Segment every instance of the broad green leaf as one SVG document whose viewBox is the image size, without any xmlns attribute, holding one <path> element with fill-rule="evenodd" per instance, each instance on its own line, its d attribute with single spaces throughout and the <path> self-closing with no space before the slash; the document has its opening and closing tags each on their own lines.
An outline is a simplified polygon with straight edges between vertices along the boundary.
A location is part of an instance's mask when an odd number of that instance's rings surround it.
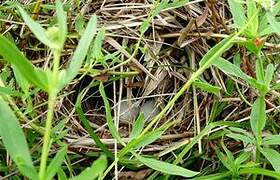
<svg viewBox="0 0 280 180">
<path fill-rule="evenodd" d="M 102 27 L 97 34 L 93 45 L 92 54 L 91 53 L 92 58 L 99 60 L 100 60 L 102 53 L 102 44 L 105 37 L 105 29 L 106 31 L 105 27 Z"/>
<path fill-rule="evenodd" d="M 70 179 L 72 180 L 93 180 L 102 175 L 104 171 L 107 167 L 107 161 L 106 156 L 102 155 L 92 164 L 92 166 L 87 168 L 79 175 L 73 178 Z"/>
<path fill-rule="evenodd" d="M 7 61 L 15 66 L 21 74 L 23 76 L 30 82 L 42 89 L 46 91 L 48 90 L 48 86 L 47 73 L 42 70 L 37 68 L 29 62 L 26 58 L 18 49 L 14 44 L 4 37 L 0 35 L 0 55 Z"/>
<path fill-rule="evenodd" d="M 270 135 L 263 138 L 263 144 L 266 145 L 280 145 L 280 135 Z"/>
<path fill-rule="evenodd" d="M 269 86 L 273 78 L 274 72 L 274 66 L 271 64 L 270 63 L 267 67 L 265 75 L 265 83 L 268 88 L 269 88 Z"/>
<path fill-rule="evenodd" d="M 115 139 L 119 142 L 123 144 L 123 142 L 118 132 L 114 123 L 113 122 L 113 121 L 111 113 L 111 108 L 105 92 L 104 87 L 102 82 L 100 82 L 99 90 L 103 100 L 105 107 L 106 115 L 106 119 L 108 127 L 110 131 L 110 132 Z"/>
<path fill-rule="evenodd" d="M 59 43 L 62 50 L 63 48 L 63 46 L 66 39 L 67 33 L 67 19 L 66 12 L 64 12 L 62 2 L 61 4 L 61 0 L 56 0 L 56 6 L 57 18 L 59 30 Z"/>
<path fill-rule="evenodd" d="M 279 82 L 275 84 L 274 84 L 272 88 L 272 89 L 279 90 L 280 88 L 280 82 Z"/>
<path fill-rule="evenodd" d="M 147 158 L 137 155 L 136 154 L 136 158 L 145 165 L 153 169 L 167 174 L 179 176 L 185 177 L 187 178 L 195 176 L 200 173 L 198 172 L 192 171 L 176 165 L 165 162 L 151 158 Z"/>
<path fill-rule="evenodd" d="M 280 156 L 279 152 L 276 151 L 276 150 L 269 148 L 265 148 L 261 151 L 262 153 L 271 164 L 273 167 L 275 171 L 279 173 L 280 171 Z"/>
<path fill-rule="evenodd" d="M 17 164 L 17 166 L 20 172 L 25 176 L 32 180 L 38 180 L 39 178 L 37 173 L 34 167 L 32 167 L 28 165 L 23 161 L 22 161 L 20 157 L 19 157 L 16 164 Z"/>
<path fill-rule="evenodd" d="M 244 168 L 242 168 L 239 172 L 242 176 L 243 174 L 246 175 L 244 174 L 250 175 L 248 174 L 262 175 L 273 178 L 274 179 L 280 179 L 280 173 L 276 172 L 275 171 L 262 168 L 248 167 Z"/>
<path fill-rule="evenodd" d="M 273 31 L 279 34 L 280 34 L 280 23 L 276 21 L 275 17 L 270 13 L 265 14 L 267 15 L 267 19 L 269 23 L 270 24 L 272 29 L 273 29 Z"/>
<path fill-rule="evenodd" d="M 261 83 L 264 83 L 265 81 L 265 74 L 263 64 L 263 60 L 262 60 L 259 58 L 257 58 L 256 63 L 256 73 L 257 81 Z"/>
<path fill-rule="evenodd" d="M 85 31 L 82 36 L 74 53 L 71 59 L 70 65 L 69 65 L 68 69 L 64 70 L 60 72 L 60 89 L 61 89 L 75 78 L 77 74 L 78 74 L 81 67 L 87 54 L 88 49 L 96 31 L 97 19 L 95 15 L 93 15 L 90 19 L 90 21 L 89 21 Z"/>
<path fill-rule="evenodd" d="M 150 132 L 146 133 L 146 134 L 141 136 L 141 135 L 134 139 L 133 139 L 120 151 L 118 156 L 121 157 L 122 157 L 127 153 L 132 150 L 136 148 L 142 147 L 147 145 L 151 143 L 160 138 L 163 133 L 174 124 L 174 122 L 170 122 L 168 123 L 167 123 L 163 126 L 162 127 Z"/>
<path fill-rule="evenodd" d="M 49 47 L 53 49 L 58 49 L 60 48 L 58 44 L 54 43 L 47 34 L 47 32 L 40 24 L 36 22 L 26 13 L 22 7 L 18 6 L 17 7 L 23 19 L 27 25 L 34 34 L 36 37 L 36 38 Z"/>
<path fill-rule="evenodd" d="M 81 94 L 84 92 L 81 92 L 78 97 L 75 105 L 75 109 L 78 114 L 79 118 L 81 121 L 84 127 L 91 137 L 95 142 L 96 144 L 108 157 L 113 158 L 114 156 L 110 150 L 108 148 L 100 139 L 96 133 L 94 131 L 90 125 L 87 118 L 86 117 L 83 111 L 81 103 Z"/>
<path fill-rule="evenodd" d="M 259 23 L 258 18 L 260 17 L 256 16 L 253 15 L 258 11 L 256 4 L 257 3 L 253 0 L 247 0 L 247 17 L 252 17 L 254 16 L 254 18 L 248 27 L 248 30 L 250 34 L 247 34 L 252 38 L 254 38 L 258 36 L 258 29 Z"/>
<path fill-rule="evenodd" d="M 246 161 L 250 158 L 251 154 L 250 152 L 242 152 L 242 154 L 241 152 L 237 158 L 236 157 L 235 164 L 238 166 L 242 164 L 242 163 Z"/>
<path fill-rule="evenodd" d="M 36 175 L 36 171 L 34 167 L 26 140 L 24 134 L 16 117 L 13 112 L 3 99 L 0 97 L 0 135 L 2 138 L 3 143 L 5 147 L 9 153 L 11 157 L 18 167 L 22 174 L 27 175 L 30 179 L 34 178 L 34 172 Z"/>
<path fill-rule="evenodd" d="M 230 8 L 231 13 L 233 17 L 234 23 L 234 24 L 237 28 L 241 28 L 242 27 L 247 23 L 247 19 L 244 12 L 245 12 L 244 7 L 243 9 L 242 5 L 239 0 L 228 0 L 228 1 Z"/>
<path fill-rule="evenodd" d="M 247 136 L 235 133 L 228 133 L 230 134 L 226 134 L 226 136 L 234 139 L 238 141 L 241 141 L 247 143 L 253 143 L 254 141 L 254 140 Z"/>
<path fill-rule="evenodd" d="M 236 127 L 229 127 L 229 128 L 231 131 L 243 134 L 250 138 L 254 138 L 253 135 L 244 129 Z"/>
<path fill-rule="evenodd" d="M 240 69 L 241 68 L 237 66 L 222 58 L 218 58 L 214 63 L 213 65 L 220 69 L 221 70 L 225 73 L 229 75 L 232 75 L 240 78 L 246 81 L 253 86 L 257 88 L 258 87 L 262 86 L 261 84 L 256 81 L 256 80 L 249 76 Z"/>
<path fill-rule="evenodd" d="M 135 148 L 138 148 L 143 147 L 147 145 L 152 143 L 161 137 L 164 132 L 164 130 L 155 130 L 157 131 L 150 132 L 143 136 L 142 141 L 135 146 Z"/>
<path fill-rule="evenodd" d="M 84 25 L 85 27 L 85 22 L 83 16 L 79 14 L 76 18 L 75 25 L 75 30 L 80 34 L 78 35 L 82 35 L 84 32 L 85 28 Z"/>
<path fill-rule="evenodd" d="M 219 92 L 220 92 L 220 88 L 216 86 L 211 85 L 210 83 L 203 81 L 198 80 L 193 82 L 194 85 L 202 90 L 206 91 L 207 92 L 212 93 L 218 96 Z"/>
<path fill-rule="evenodd" d="M 234 157 L 231 151 L 230 152 L 222 141 L 221 144 L 223 149 L 226 153 L 228 159 L 231 164 L 232 162 L 232 168 L 235 168 L 233 167 L 234 161 Z"/>
<path fill-rule="evenodd" d="M 206 65 L 206 68 L 209 68 L 222 54 L 224 52 L 230 48 L 233 44 L 232 41 L 233 43 L 234 36 L 230 36 L 224 39 L 220 42 L 217 44 L 206 53 L 200 61 L 199 64 L 200 68 Z"/>
<path fill-rule="evenodd" d="M 60 167 L 57 172 L 58 180 L 68 180 L 68 179 L 63 169 Z"/>
<path fill-rule="evenodd" d="M 52 160 L 50 164 L 48 165 L 47 170 L 46 177 L 47 175 L 46 180 L 51 180 L 57 172 L 62 163 L 67 152 L 67 147 L 66 145 L 64 146 L 60 149 Z"/>
<path fill-rule="evenodd" d="M 262 135 L 262 131 L 265 126 L 266 121 L 266 117 L 265 108 L 266 107 L 264 97 L 258 97 L 254 103 L 252 107 L 251 113 L 250 116 L 250 122 L 252 130 L 258 141 L 259 141 Z"/>
<path fill-rule="evenodd" d="M 240 69 L 241 68 L 237 66 L 226 60 L 222 58 L 218 58 L 214 63 L 213 65 L 217 67 L 225 73 L 231 75 L 233 75 L 247 81 L 252 78 L 249 76 Z"/>
<path fill-rule="evenodd" d="M 18 97 L 23 96 L 23 94 L 17 91 L 14 91 L 13 89 L 5 87 L 0 87 L 0 96 L 5 95 L 3 96 L 7 95 L 12 96 L 17 96 Z"/>
<path fill-rule="evenodd" d="M 132 131 L 129 137 L 131 139 L 133 139 L 139 136 L 141 133 L 144 127 L 145 121 L 144 114 L 142 113 L 140 113 L 137 118 L 132 129 Z"/>
<path fill-rule="evenodd" d="M 229 161 L 229 158 L 217 148 L 215 149 L 217 156 L 222 163 L 228 170 L 232 172 L 234 171 L 234 167 L 232 166 L 234 166 L 233 161 Z"/>
<path fill-rule="evenodd" d="M 20 72 L 16 66 L 12 65 L 13 70 L 16 81 L 18 83 L 22 90 L 25 94 L 29 92 L 30 85 L 29 83 Z"/>
</svg>

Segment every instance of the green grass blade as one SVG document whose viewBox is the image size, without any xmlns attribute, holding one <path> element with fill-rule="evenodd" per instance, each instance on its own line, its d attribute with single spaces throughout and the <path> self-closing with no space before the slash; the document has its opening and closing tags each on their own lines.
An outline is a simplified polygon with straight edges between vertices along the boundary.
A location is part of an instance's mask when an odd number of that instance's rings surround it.
<svg viewBox="0 0 280 180">
<path fill-rule="evenodd" d="M 254 140 L 247 136 L 241 134 L 233 133 L 228 133 L 230 134 L 226 134 L 226 136 L 234 139 L 238 141 L 241 141 L 247 143 L 254 143 Z"/>
<path fill-rule="evenodd" d="M 28 166 L 30 165 L 25 164 L 25 162 L 20 160 L 22 158 L 18 158 L 18 161 L 17 166 L 20 172 L 25 176 L 32 180 L 38 180 L 39 178 L 37 173 L 34 167 Z"/>
<path fill-rule="evenodd" d="M 38 23 L 33 20 L 25 11 L 22 7 L 18 6 L 17 7 L 23 19 L 27 25 L 34 34 L 36 37 L 36 38 L 49 47 L 54 49 L 58 49 L 60 47 L 50 39 L 47 34 L 45 29 Z"/>
<path fill-rule="evenodd" d="M 220 88 L 216 86 L 211 85 L 210 83 L 198 80 L 196 81 L 194 81 L 193 84 L 194 85 L 198 88 L 200 88 L 200 89 L 210 93 L 214 94 L 218 96 L 219 93 L 221 88 Z"/>
<path fill-rule="evenodd" d="M 59 168 L 57 173 L 58 179 L 59 180 L 68 180 L 68 179 L 63 169 L 61 168 Z"/>
<path fill-rule="evenodd" d="M 93 130 L 92 128 L 88 122 L 88 120 L 84 114 L 83 109 L 82 111 L 81 100 L 81 96 L 79 95 L 76 102 L 75 109 L 78 114 L 79 118 L 84 126 L 84 127 L 91 137 L 95 142 L 98 147 L 105 153 L 106 153 L 107 157 L 114 158 L 114 155 L 112 153 L 105 144 L 104 145 L 98 136 Z"/>
<path fill-rule="evenodd" d="M 102 47 L 103 41 L 105 37 L 105 29 L 106 31 L 105 27 L 102 27 L 97 34 L 95 40 L 94 39 L 94 44 L 92 49 L 92 53 L 91 55 L 92 59 L 96 60 L 100 60 L 102 53 Z"/>
<path fill-rule="evenodd" d="M 153 142 L 159 138 L 166 130 L 174 124 L 174 122 L 169 122 L 163 126 L 153 131 L 149 132 L 144 135 L 142 135 L 134 139 L 133 139 L 119 152 L 118 157 L 121 158 L 127 153 L 136 148 L 139 147 L 145 146 Z"/>
<path fill-rule="evenodd" d="M 239 174 L 243 175 L 241 174 L 250 174 L 263 175 L 269 177 L 275 178 L 276 179 L 280 179 L 280 173 L 273 171 L 261 168 L 244 168 L 240 170 L 239 173 Z"/>
<path fill-rule="evenodd" d="M 267 13 L 267 19 L 269 23 L 270 24 L 272 29 L 273 29 L 273 31 L 279 34 L 280 34 L 280 22 L 277 22 L 275 18 L 271 13 Z"/>
<path fill-rule="evenodd" d="M 6 87 L 0 87 L 0 96 L 5 95 L 14 96 L 18 97 L 23 96 L 23 94 L 17 91 L 14 91 L 13 89 Z"/>
<path fill-rule="evenodd" d="M 18 49 L 14 44 L 4 37 L 0 35 L 0 55 L 2 55 L 4 59 L 15 66 L 21 74 L 22 75 L 30 82 L 42 89 L 46 91 L 48 90 L 48 86 L 47 73 L 37 68 L 29 62 L 26 58 Z"/>
<path fill-rule="evenodd" d="M 267 67 L 265 75 L 265 84 L 267 87 L 268 89 L 269 87 L 269 86 L 273 78 L 274 72 L 274 66 L 271 64 L 270 63 Z"/>
<path fill-rule="evenodd" d="M 264 137 L 263 140 L 263 145 L 280 145 L 280 135 L 271 135 Z"/>
<path fill-rule="evenodd" d="M 265 148 L 261 151 L 262 153 L 271 164 L 275 170 L 275 171 L 279 173 L 280 171 L 280 153 L 273 149 L 269 148 Z"/>
<path fill-rule="evenodd" d="M 233 174 L 229 171 L 227 172 L 219 173 L 208 175 L 202 175 L 201 177 L 193 178 L 193 180 L 219 180 L 226 179 L 230 179 L 232 178 L 227 178 L 227 177 L 232 175 Z"/>
<path fill-rule="evenodd" d="M 248 27 L 248 31 L 251 33 L 247 35 L 249 35 L 253 38 L 257 37 L 258 35 L 259 21 L 259 17 L 257 16 L 256 15 Z M 247 0 L 247 17 L 253 17 L 254 15 L 258 10 L 256 4 L 257 3 L 253 0 Z"/>
<path fill-rule="evenodd" d="M 137 159 L 144 164 L 149 167 L 153 169 L 167 174 L 179 176 L 185 177 L 187 178 L 195 176 L 200 173 L 198 172 L 192 171 L 176 165 L 161 161 L 151 158 L 146 158 L 135 154 Z"/>
<path fill-rule="evenodd" d="M 24 93 L 28 93 L 30 87 L 30 83 L 27 80 L 20 72 L 16 66 L 12 65 L 12 67 L 14 74 L 17 84 L 19 84 L 19 85 Z"/>
<path fill-rule="evenodd" d="M 233 163 L 233 161 L 230 161 L 228 157 L 217 148 L 215 148 L 215 151 L 218 158 L 224 166 L 225 167 L 230 171 L 233 173 L 234 168 L 232 167 Z"/>
<path fill-rule="evenodd" d="M 222 58 L 218 58 L 217 61 L 215 61 L 213 65 L 217 67 L 225 73 L 231 75 L 233 75 L 242 79 L 246 81 L 248 81 L 252 78 L 249 76 L 240 69 L 241 68 L 237 66 L 226 60 Z"/>
<path fill-rule="evenodd" d="M 112 135 L 118 142 L 123 144 L 124 145 L 125 145 L 120 136 L 113 122 L 113 120 L 111 114 L 111 110 L 110 105 L 105 92 L 104 87 L 102 82 L 100 82 L 99 90 L 102 97 L 103 101 L 105 105 L 106 116 L 107 124 L 111 134 L 112 134 Z"/>
<path fill-rule="evenodd" d="M 245 12 L 244 8 L 243 8 L 241 3 L 237 0 L 228 0 L 228 1 L 230 8 L 231 13 L 233 17 L 234 22 L 234 26 L 235 24 L 236 28 L 240 28 L 244 26 L 247 23 L 247 19 L 244 12 Z"/>
<path fill-rule="evenodd" d="M 57 18 L 59 30 L 59 41 L 60 41 L 59 43 L 61 47 L 62 50 L 64 43 L 66 39 L 67 33 L 67 19 L 66 12 L 64 12 L 63 7 L 63 6 L 60 0 L 56 0 L 56 6 Z"/>
<path fill-rule="evenodd" d="M 131 139 L 133 139 L 139 136 L 141 133 L 144 127 L 145 121 L 144 114 L 142 113 L 140 113 L 135 122 L 131 133 L 129 137 Z"/>
<path fill-rule="evenodd" d="M 211 131 L 212 128 L 219 126 L 237 126 L 238 124 L 234 122 L 219 121 L 217 122 L 211 123 L 206 126 L 198 135 L 193 138 L 191 142 L 186 145 L 183 150 L 182 150 L 174 161 L 173 164 L 177 164 L 182 161 L 183 158 L 186 154 L 197 142 Z"/>
<path fill-rule="evenodd" d="M 9 153 L 11 157 L 18 167 L 22 174 L 23 174 L 30 177 L 28 178 L 33 178 L 33 175 L 36 174 L 36 171 L 33 165 L 33 164 L 27 143 L 24 134 L 16 117 L 13 112 L 3 99 L 0 97 L 0 135 L 1 137 L 5 147 Z"/>
<path fill-rule="evenodd" d="M 213 65 L 220 69 L 221 70 L 225 73 L 229 75 L 232 75 L 240 78 L 248 82 L 249 84 L 258 89 L 261 88 L 262 84 L 258 83 L 256 80 L 249 76 L 240 69 L 241 68 L 237 66 L 222 58 L 218 58 L 214 63 Z"/>
<path fill-rule="evenodd" d="M 67 153 L 67 147 L 66 145 L 64 146 L 60 149 L 52 160 L 48 167 L 47 168 L 46 180 L 51 180 L 57 172 L 63 161 L 65 156 Z"/>
<path fill-rule="evenodd" d="M 264 127 L 266 122 L 266 118 L 265 107 L 266 107 L 264 97 L 258 97 L 254 103 L 252 107 L 252 110 L 250 116 L 250 124 L 253 132 L 257 139 L 257 141 L 261 141 L 262 131 Z"/>
<path fill-rule="evenodd" d="M 237 166 L 241 165 L 241 164 L 249 159 L 251 155 L 251 152 L 241 152 L 239 156 L 236 158 L 235 163 Z"/>
<path fill-rule="evenodd" d="M 88 168 L 87 168 L 79 175 L 73 178 L 70 179 L 73 180 L 93 180 L 97 178 L 98 176 L 102 175 L 107 166 L 107 161 L 106 156 L 102 155 L 92 164 L 92 166 Z"/>
<path fill-rule="evenodd" d="M 236 38 L 234 36 L 230 36 L 224 39 L 208 51 L 203 57 L 199 63 L 200 68 L 202 67 L 209 68 L 222 54 L 222 53 L 229 49 L 233 44 L 233 40 Z"/>
<path fill-rule="evenodd" d="M 88 49 L 96 31 L 97 19 L 97 18 L 95 15 L 91 17 L 90 21 L 89 21 L 85 31 L 82 36 L 74 53 L 71 59 L 71 61 L 69 66 L 66 70 L 61 72 L 60 77 L 60 83 L 59 87 L 62 88 L 67 84 L 73 79 L 74 79 L 79 72 L 80 69 L 82 65 L 87 54 Z"/>
</svg>

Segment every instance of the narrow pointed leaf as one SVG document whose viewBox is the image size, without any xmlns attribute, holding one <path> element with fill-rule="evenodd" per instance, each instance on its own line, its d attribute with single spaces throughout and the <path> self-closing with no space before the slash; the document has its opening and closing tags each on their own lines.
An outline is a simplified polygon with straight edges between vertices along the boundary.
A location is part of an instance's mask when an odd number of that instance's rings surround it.
<svg viewBox="0 0 280 180">
<path fill-rule="evenodd" d="M 106 156 L 102 155 L 93 163 L 91 167 L 86 168 L 81 174 L 73 178 L 70 179 L 72 180 L 93 180 L 97 178 L 98 176 L 102 175 L 107 166 L 107 161 Z"/>
<path fill-rule="evenodd" d="M 113 120 L 112 118 L 110 105 L 105 92 L 104 87 L 101 81 L 99 88 L 100 93 L 102 97 L 103 101 L 105 105 L 106 117 L 107 124 L 109 128 L 110 132 L 115 139 L 119 141 L 117 142 L 123 143 L 123 142 L 120 136 L 114 123 L 113 124 Z"/>
<path fill-rule="evenodd" d="M 245 12 L 244 7 L 243 9 L 242 5 L 239 0 L 228 0 L 228 1 L 230 8 L 231 13 L 233 17 L 235 27 L 236 25 L 238 29 L 242 27 L 247 23 L 247 19 L 244 12 Z"/>
<path fill-rule="evenodd" d="M 141 133 L 144 127 L 145 120 L 144 115 L 145 114 L 141 113 L 140 114 L 137 118 L 135 122 L 131 133 L 129 137 L 131 139 L 133 139 L 139 136 Z"/>
<path fill-rule="evenodd" d="M 87 118 L 86 117 L 83 111 L 81 103 L 81 96 L 79 95 L 77 99 L 76 106 L 75 104 L 75 109 L 78 114 L 79 118 L 81 121 L 84 127 L 91 137 L 95 142 L 98 147 L 105 153 L 106 153 L 107 157 L 113 158 L 114 156 L 110 150 L 108 148 L 100 139 L 96 133 L 94 131 L 90 125 Z"/>
<path fill-rule="evenodd" d="M 226 60 L 222 58 L 218 58 L 214 63 L 213 65 L 220 69 L 221 70 L 225 73 L 229 75 L 235 76 L 240 78 L 248 82 L 248 83 L 256 88 L 258 88 L 262 86 L 262 84 L 258 83 L 255 79 L 249 76 L 240 69 L 241 68 L 237 66 Z"/>
<path fill-rule="evenodd" d="M 33 20 L 25 11 L 22 7 L 18 6 L 17 7 L 23 19 L 32 32 L 33 32 L 36 37 L 36 38 L 49 47 L 54 49 L 58 49 L 60 47 L 57 44 L 50 40 L 50 39 L 47 35 L 46 30 L 38 23 Z"/>
<path fill-rule="evenodd" d="M 60 0 L 56 0 L 56 6 L 57 18 L 59 29 L 59 36 L 61 48 L 63 48 L 64 43 L 66 39 L 67 33 L 67 18 L 66 13 L 65 11 L 64 13 L 63 6 Z"/>
<path fill-rule="evenodd" d="M 206 53 L 203 57 L 199 63 L 200 68 L 206 66 L 205 68 L 209 68 L 222 54 L 224 52 L 230 48 L 233 44 L 234 36 L 230 36 L 226 38 L 222 40 L 222 41 L 217 44 Z"/>
<path fill-rule="evenodd" d="M 252 109 L 250 117 L 250 121 L 251 127 L 253 132 L 257 138 L 260 138 L 262 133 L 261 133 L 265 125 L 266 120 L 265 105 L 264 97 L 258 97 L 256 101 L 254 103 L 252 107 Z"/>
<path fill-rule="evenodd" d="M 280 22 L 277 22 L 275 18 L 271 13 L 267 13 L 267 19 L 269 23 L 270 24 L 272 29 L 273 29 L 273 31 L 279 34 L 280 34 Z"/>
<path fill-rule="evenodd" d="M 32 179 L 36 173 L 36 171 L 33 165 L 33 164 L 29 150 L 24 134 L 16 117 L 13 112 L 3 99 L 0 97 L 0 135 L 2 138 L 3 143 L 5 147 L 10 155 L 12 159 L 16 164 L 21 172 L 27 176 Z M 31 171 L 33 172 L 28 172 Z"/>
<path fill-rule="evenodd" d="M 47 168 L 47 175 L 46 180 L 51 180 L 57 172 L 62 163 L 67 152 L 67 147 L 66 145 L 60 149 L 52 160 L 48 167 Z"/>
<path fill-rule="evenodd" d="M 7 61 L 15 66 L 21 74 L 23 76 L 30 82 L 44 90 L 47 91 L 48 89 L 47 73 L 44 71 L 36 67 L 26 59 L 26 58 L 18 49 L 14 44 L 4 37 L 0 35 L 0 55 Z"/>
<path fill-rule="evenodd" d="M 276 151 L 276 150 L 269 148 L 265 148 L 261 151 L 262 153 L 271 164 L 273 167 L 275 171 L 279 173 L 280 171 L 280 156 L 279 152 Z"/>
<path fill-rule="evenodd" d="M 138 155 L 136 156 L 138 160 L 147 166 L 153 169 L 167 174 L 179 176 L 185 177 L 187 178 L 195 176 L 200 173 L 198 172 L 192 171 L 176 165 L 168 163 L 158 160 L 151 158 L 146 158 Z"/>
<path fill-rule="evenodd" d="M 201 88 L 200 89 L 210 93 L 212 93 L 218 96 L 219 92 L 220 92 L 220 88 L 216 86 L 214 86 L 207 82 L 198 80 L 196 81 L 193 82 L 193 83 L 197 88 Z"/>
<path fill-rule="evenodd" d="M 266 145 L 280 145 L 280 135 L 270 135 L 268 136 L 263 138 L 263 144 Z"/>
<path fill-rule="evenodd" d="M 79 72 L 80 69 L 83 63 L 86 56 L 91 42 L 94 36 L 94 34 L 96 31 L 97 19 L 95 15 L 91 17 L 90 21 L 89 21 L 85 31 L 82 36 L 74 53 L 71 59 L 70 65 L 69 66 L 67 70 L 61 71 L 60 78 L 60 83 L 61 81 L 60 88 L 62 88 L 67 84 L 73 80 Z"/>
<path fill-rule="evenodd" d="M 274 66 L 271 64 L 270 63 L 267 67 L 265 75 L 265 83 L 268 88 L 269 88 L 269 86 L 273 78 L 274 72 Z"/>
</svg>

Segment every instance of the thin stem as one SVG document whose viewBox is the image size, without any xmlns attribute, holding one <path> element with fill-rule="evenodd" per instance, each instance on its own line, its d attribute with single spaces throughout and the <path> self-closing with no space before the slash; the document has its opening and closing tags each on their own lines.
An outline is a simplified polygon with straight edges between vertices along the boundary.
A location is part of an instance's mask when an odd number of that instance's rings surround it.
<svg viewBox="0 0 280 180">
<path fill-rule="evenodd" d="M 44 180 L 45 178 L 46 169 L 48 157 L 49 150 L 51 146 L 51 142 L 50 140 L 51 134 L 52 122 L 54 114 L 54 109 L 57 96 L 57 87 L 58 75 L 59 67 L 60 55 L 60 51 L 58 50 L 54 50 L 54 62 L 53 69 L 50 80 L 52 80 L 48 83 L 50 84 L 48 92 L 49 97 L 48 98 L 48 110 L 45 128 L 45 133 L 43 139 L 43 145 L 41 157 L 40 167 L 39 174 L 39 178 L 40 180 Z"/>
</svg>

